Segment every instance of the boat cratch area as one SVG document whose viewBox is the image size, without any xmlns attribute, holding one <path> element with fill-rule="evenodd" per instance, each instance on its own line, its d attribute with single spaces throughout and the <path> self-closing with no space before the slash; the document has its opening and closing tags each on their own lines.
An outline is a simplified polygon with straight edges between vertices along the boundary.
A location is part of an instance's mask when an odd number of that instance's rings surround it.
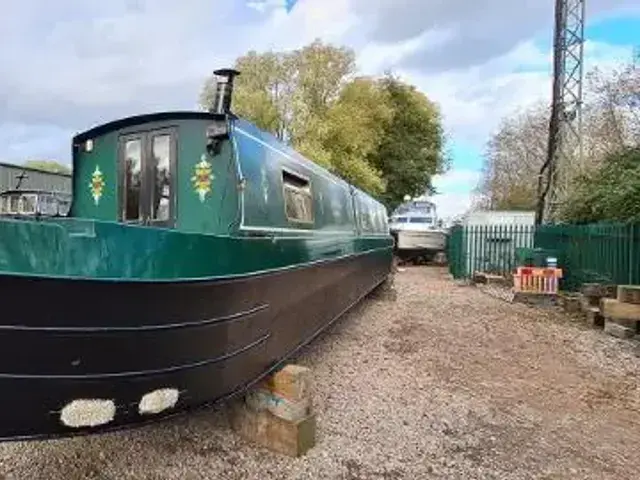
<svg viewBox="0 0 640 480">
<path fill-rule="evenodd" d="M 235 71 L 221 70 L 216 110 L 208 112 L 160 112 L 115 120 L 76 135 L 72 140 L 73 192 L 70 208 L 63 198 L 16 194 L 8 200 L 0 218 L 0 286 L 6 310 L 0 322 L 0 383 L 4 407 L 0 412 L 0 440 L 23 439 L 91 433 L 145 423 L 209 404 L 239 393 L 274 369 L 387 278 L 391 268 L 393 244 L 384 207 L 368 195 L 305 158 L 269 134 L 229 112 Z"/>
</svg>

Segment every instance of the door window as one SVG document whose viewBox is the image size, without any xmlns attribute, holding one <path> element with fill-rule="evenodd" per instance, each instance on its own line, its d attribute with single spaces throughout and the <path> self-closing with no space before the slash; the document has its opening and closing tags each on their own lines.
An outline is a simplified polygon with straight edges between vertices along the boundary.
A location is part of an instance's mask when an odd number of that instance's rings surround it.
<svg viewBox="0 0 640 480">
<path fill-rule="evenodd" d="M 124 208 L 124 220 L 129 221 L 135 221 L 140 220 L 142 216 L 141 207 L 142 163 L 142 144 L 141 139 L 138 138 L 125 141 L 124 154 Z"/>
<path fill-rule="evenodd" d="M 171 136 L 167 134 L 157 135 L 152 137 L 152 153 L 154 176 L 154 187 L 152 193 L 152 203 L 151 220 L 168 221 L 170 217 L 171 181 Z"/>
<path fill-rule="evenodd" d="M 164 129 L 126 136 L 122 141 L 121 156 L 121 219 L 126 222 L 153 223 L 151 224 L 170 226 L 173 221 L 173 205 L 175 166 L 175 136 L 171 130 Z"/>
</svg>

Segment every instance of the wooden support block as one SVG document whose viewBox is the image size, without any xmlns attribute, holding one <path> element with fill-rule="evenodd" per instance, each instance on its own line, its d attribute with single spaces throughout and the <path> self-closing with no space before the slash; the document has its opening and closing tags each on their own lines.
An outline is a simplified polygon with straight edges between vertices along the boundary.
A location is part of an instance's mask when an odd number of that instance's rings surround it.
<svg viewBox="0 0 640 480">
<path fill-rule="evenodd" d="M 581 309 L 583 313 L 587 313 L 590 308 L 600 306 L 601 297 L 593 296 L 589 296 L 582 294 L 580 296 L 580 301 Z"/>
<path fill-rule="evenodd" d="M 587 322 L 589 325 L 597 327 L 604 327 L 604 318 L 601 313 L 599 307 L 591 307 L 585 314 Z"/>
<path fill-rule="evenodd" d="M 610 297 L 614 296 L 615 289 L 615 285 L 596 283 L 584 283 L 581 288 L 581 293 L 588 297 L 596 297 L 599 299 L 605 297 Z"/>
<path fill-rule="evenodd" d="M 640 303 L 640 285 L 619 285 L 617 289 L 617 300 L 620 302 L 639 305 Z"/>
<path fill-rule="evenodd" d="M 509 286 L 509 280 L 503 276 L 484 272 L 475 272 L 472 278 L 474 283 L 481 284 L 488 284 L 502 286 Z"/>
<path fill-rule="evenodd" d="M 631 328 L 627 326 L 621 325 L 609 319 L 605 319 L 604 328 L 605 333 L 607 333 L 618 338 L 632 338 L 636 333 L 635 329 Z"/>
<path fill-rule="evenodd" d="M 237 402 L 230 408 L 230 425 L 239 434 L 246 439 L 273 451 L 294 457 L 300 457 L 315 445 L 316 427 L 315 415 L 311 414 L 296 422 L 290 422 L 277 417 L 266 410 L 258 411 L 251 410 L 241 402 Z"/>
<path fill-rule="evenodd" d="M 566 313 L 576 313 L 581 311 L 581 295 L 576 295 L 564 294 L 563 297 L 562 304 Z"/>
<path fill-rule="evenodd" d="M 601 310 L 604 317 L 616 320 L 620 319 L 627 320 L 640 321 L 640 304 L 625 303 L 615 299 L 602 298 L 601 303 Z"/>
<path fill-rule="evenodd" d="M 302 366 L 289 364 L 271 375 L 258 385 L 258 388 L 264 388 L 276 395 L 294 402 L 301 401 L 310 398 L 312 386 L 310 369 Z"/>
<path fill-rule="evenodd" d="M 266 389 L 256 388 L 248 392 L 245 398 L 245 402 L 249 408 L 255 411 L 267 410 L 277 417 L 293 422 L 299 421 L 311 414 L 311 398 L 307 397 L 297 401 L 293 401 L 274 393 Z"/>
</svg>

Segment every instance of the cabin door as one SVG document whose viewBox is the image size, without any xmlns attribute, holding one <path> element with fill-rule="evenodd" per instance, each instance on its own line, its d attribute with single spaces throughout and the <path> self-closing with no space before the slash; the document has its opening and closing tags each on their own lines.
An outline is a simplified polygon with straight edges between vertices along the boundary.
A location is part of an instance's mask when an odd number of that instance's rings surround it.
<svg viewBox="0 0 640 480">
<path fill-rule="evenodd" d="M 171 129 L 160 129 L 129 134 L 120 139 L 119 159 L 120 171 L 120 220 L 124 222 L 169 227 L 174 225 L 175 217 L 176 133 Z"/>
</svg>

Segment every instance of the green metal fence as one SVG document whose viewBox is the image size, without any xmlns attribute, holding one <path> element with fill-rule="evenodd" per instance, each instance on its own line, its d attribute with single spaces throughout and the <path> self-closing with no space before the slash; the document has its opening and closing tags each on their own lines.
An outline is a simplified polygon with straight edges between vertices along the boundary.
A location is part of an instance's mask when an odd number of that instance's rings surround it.
<svg viewBox="0 0 640 480">
<path fill-rule="evenodd" d="M 592 282 L 616 284 L 640 284 L 640 225 L 587 225 L 581 226 L 559 225 L 540 226 L 535 233 L 535 245 L 544 248 L 553 248 L 559 251 L 559 264 L 564 270 L 564 277 L 561 283 L 561 289 L 575 291 L 584 283 Z"/>
<path fill-rule="evenodd" d="M 450 232 L 447 255 L 450 271 L 455 278 L 470 278 L 476 271 L 505 275 L 513 271 L 516 266 L 516 251 L 520 248 L 533 248 L 535 230 L 533 226 L 521 225 L 484 225 L 482 226 L 454 226 Z"/>
<path fill-rule="evenodd" d="M 470 278 L 476 270 L 504 275 L 513 272 L 518 263 L 516 256 L 517 249 L 534 247 L 557 252 L 558 266 L 564 270 L 561 285 L 562 290 L 575 291 L 585 282 L 595 282 L 619 284 L 640 284 L 640 225 L 591 225 L 581 226 L 559 225 L 546 225 L 538 227 L 518 225 L 501 226 L 454 226 L 450 233 L 447 252 L 450 272 L 456 278 Z"/>
</svg>

